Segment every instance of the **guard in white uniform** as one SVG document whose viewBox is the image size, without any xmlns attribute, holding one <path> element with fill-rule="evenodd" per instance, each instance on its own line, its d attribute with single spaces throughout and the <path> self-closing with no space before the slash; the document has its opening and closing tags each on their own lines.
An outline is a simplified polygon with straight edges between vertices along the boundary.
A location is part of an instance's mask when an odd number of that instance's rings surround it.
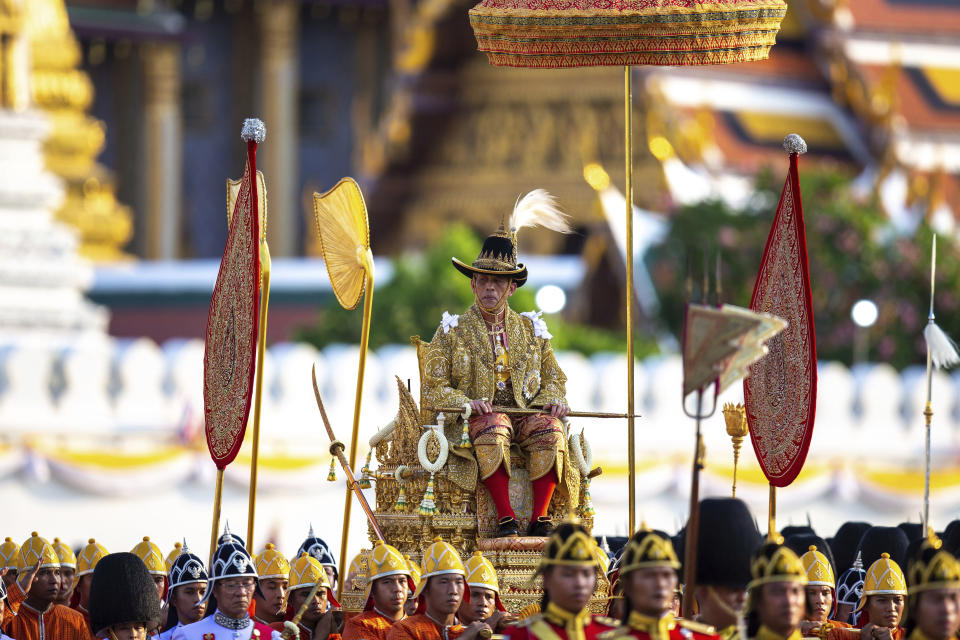
<svg viewBox="0 0 960 640">
<path fill-rule="evenodd" d="M 210 572 L 208 590 L 205 597 L 208 616 L 197 622 L 176 628 L 170 640 L 281 640 L 281 634 L 265 625 L 255 622 L 248 614 L 257 582 L 257 574 L 252 558 L 241 543 L 229 533 L 221 537 L 222 543 L 218 546 Z"/>
</svg>

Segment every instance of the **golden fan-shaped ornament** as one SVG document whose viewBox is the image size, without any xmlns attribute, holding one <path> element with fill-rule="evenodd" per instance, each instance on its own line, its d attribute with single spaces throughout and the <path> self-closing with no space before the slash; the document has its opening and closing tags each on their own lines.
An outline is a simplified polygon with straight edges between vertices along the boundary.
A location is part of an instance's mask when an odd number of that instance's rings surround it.
<svg viewBox="0 0 960 640">
<path fill-rule="evenodd" d="M 370 251 L 369 225 L 364 200 L 358 185 L 352 178 L 344 177 L 331 189 L 322 195 L 314 194 L 314 213 L 322 252 L 335 295 L 341 306 L 349 310 L 356 308 L 365 290 L 365 283 L 368 268 L 372 272 L 372 255 Z"/>
</svg>

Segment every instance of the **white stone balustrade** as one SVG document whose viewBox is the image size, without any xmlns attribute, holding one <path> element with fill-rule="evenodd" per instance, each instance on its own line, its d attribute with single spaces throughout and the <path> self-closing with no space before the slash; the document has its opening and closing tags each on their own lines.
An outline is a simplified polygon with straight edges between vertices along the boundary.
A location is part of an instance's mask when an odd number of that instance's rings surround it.
<svg viewBox="0 0 960 640">
<path fill-rule="evenodd" d="M 189 420 L 202 424 L 203 393 L 202 378 L 203 343 L 199 340 L 172 340 L 160 346 L 146 340 L 109 339 L 68 345 L 8 344 L 0 349 L 0 431 L 10 436 L 40 433 L 110 435 L 137 432 L 174 436 Z M 899 462 L 916 461 L 922 453 L 925 388 L 922 366 L 899 373 L 885 364 L 859 366 L 854 372 L 837 363 L 821 363 L 816 426 L 810 454 L 814 458 L 847 457 Z M 331 345 L 320 351 L 306 344 L 284 343 L 270 347 L 266 359 L 263 412 L 264 435 L 290 441 L 305 437 L 324 438 L 313 395 L 309 371 L 316 362 L 319 386 L 329 415 L 340 438 L 345 438 L 352 423 L 358 352 L 355 345 Z M 681 365 L 678 356 L 664 356 L 637 363 L 636 376 L 638 457 L 654 450 L 659 455 L 687 455 L 692 447 L 693 425 L 680 406 Z M 568 376 L 568 399 L 577 410 L 625 411 L 625 357 L 621 354 L 600 354 L 587 358 L 575 353 L 561 353 L 557 355 Z M 360 433 L 369 434 L 393 418 L 397 404 L 395 376 L 411 381 L 415 397 L 419 396 L 417 361 L 412 346 L 393 345 L 368 353 Z M 938 372 L 934 378 L 934 426 L 932 437 L 936 460 L 950 460 L 960 449 L 960 426 L 957 421 L 960 375 Z M 574 428 L 588 427 L 598 459 L 622 457 L 621 422 L 575 421 Z M 742 401 L 742 385 L 736 384 L 719 398 L 716 414 L 704 423 L 703 433 L 708 449 L 726 451 L 730 444 L 723 428 L 722 403 Z M 617 428 L 618 438 L 598 437 L 606 428 Z"/>
</svg>

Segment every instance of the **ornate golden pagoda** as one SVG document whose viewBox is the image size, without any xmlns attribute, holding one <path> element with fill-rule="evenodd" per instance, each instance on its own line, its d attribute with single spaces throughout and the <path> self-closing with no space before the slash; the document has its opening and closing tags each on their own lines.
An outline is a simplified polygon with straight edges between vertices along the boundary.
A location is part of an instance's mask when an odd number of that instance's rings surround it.
<svg viewBox="0 0 960 640">
<path fill-rule="evenodd" d="M 106 130 L 104 123 L 86 114 L 94 96 L 93 84 L 87 74 L 77 68 L 81 58 L 81 49 L 70 28 L 64 0 L 30 0 L 26 5 L 26 27 L 30 45 L 32 74 L 31 83 L 32 103 L 51 117 L 52 130 L 44 145 L 44 153 L 47 167 L 64 180 L 66 192 L 64 201 L 57 213 L 57 218 L 79 230 L 79 254 L 95 261 L 106 261 L 132 258 L 121 249 L 131 240 L 133 230 L 132 213 L 129 207 L 116 201 L 114 179 L 108 169 L 95 161 L 104 145 Z"/>
</svg>

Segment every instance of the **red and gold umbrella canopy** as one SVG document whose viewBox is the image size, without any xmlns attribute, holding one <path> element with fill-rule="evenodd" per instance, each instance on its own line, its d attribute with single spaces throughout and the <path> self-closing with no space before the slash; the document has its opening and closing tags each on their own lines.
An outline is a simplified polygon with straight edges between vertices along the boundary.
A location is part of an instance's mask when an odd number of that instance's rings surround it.
<svg viewBox="0 0 960 640">
<path fill-rule="evenodd" d="M 539 68 L 651 65 L 686 66 L 754 61 L 767 58 L 787 9 L 786 0 L 561 0 L 483 0 L 468 12 L 480 51 L 486 53 L 491 65 Z"/>
</svg>

